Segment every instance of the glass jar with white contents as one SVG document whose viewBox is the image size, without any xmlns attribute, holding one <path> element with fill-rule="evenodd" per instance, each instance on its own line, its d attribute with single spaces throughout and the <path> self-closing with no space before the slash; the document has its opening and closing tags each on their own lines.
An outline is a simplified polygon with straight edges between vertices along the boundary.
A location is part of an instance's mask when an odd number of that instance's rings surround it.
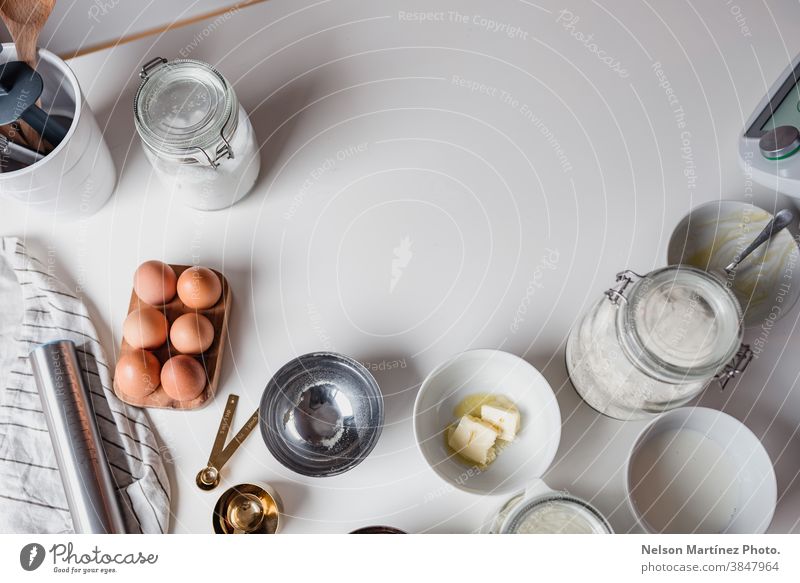
<svg viewBox="0 0 800 583">
<path fill-rule="evenodd" d="M 525 491 L 507 501 L 503 506 L 490 520 L 488 533 L 493 534 L 612 534 L 613 530 L 604 516 L 593 506 L 587 502 L 566 492 L 552 490 L 540 480 L 535 482 Z"/>
<path fill-rule="evenodd" d="M 229 207 L 247 194 L 253 187 L 261 166 L 253 128 L 232 87 L 224 77 L 208 64 L 193 60 L 167 60 L 159 57 L 145 64 L 140 74 L 142 81 L 134 99 L 135 126 L 144 146 L 145 154 L 169 193 L 178 197 L 188 206 L 202 210 L 216 210 Z"/>
<path fill-rule="evenodd" d="M 753 356 L 749 347 L 742 344 L 742 312 L 739 302 L 721 279 L 712 274 L 689 266 L 679 265 L 656 270 L 642 277 L 628 270 L 617 275 L 617 286 L 608 290 L 570 334 L 567 345 L 566 362 L 570 378 L 579 395 L 597 411 L 612 417 L 625 420 L 646 418 L 686 404 L 716 378 L 723 387 L 733 377 L 743 371 Z"/>
</svg>

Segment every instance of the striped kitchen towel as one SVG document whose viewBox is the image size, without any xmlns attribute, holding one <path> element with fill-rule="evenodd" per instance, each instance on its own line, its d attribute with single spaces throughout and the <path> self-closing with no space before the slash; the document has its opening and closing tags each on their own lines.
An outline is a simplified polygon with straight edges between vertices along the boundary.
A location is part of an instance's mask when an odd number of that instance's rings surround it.
<svg viewBox="0 0 800 583">
<path fill-rule="evenodd" d="M 92 403 L 105 450 L 118 490 L 129 533 L 162 533 L 168 530 L 170 489 L 163 461 L 146 413 L 121 402 L 111 390 L 112 373 L 92 322 L 84 305 L 69 289 L 49 273 L 46 265 L 28 254 L 23 244 L 17 238 L 3 237 L 0 241 L 0 378 L 3 383 L 0 387 L 0 533 L 68 533 L 73 531 L 71 518 L 42 408 L 28 359 L 29 352 L 39 344 L 58 339 L 72 340 L 77 346 L 85 381 L 92 394 Z"/>
</svg>

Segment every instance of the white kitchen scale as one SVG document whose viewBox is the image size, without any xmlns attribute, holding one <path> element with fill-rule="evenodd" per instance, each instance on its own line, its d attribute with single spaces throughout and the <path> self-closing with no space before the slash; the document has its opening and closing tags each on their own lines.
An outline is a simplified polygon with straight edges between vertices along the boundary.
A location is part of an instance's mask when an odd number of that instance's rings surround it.
<svg viewBox="0 0 800 583">
<path fill-rule="evenodd" d="M 751 174 L 754 181 L 788 195 L 800 198 L 800 86 L 800 55 L 798 55 L 770 89 L 748 121 L 739 143 L 740 158 L 746 172 Z"/>
</svg>

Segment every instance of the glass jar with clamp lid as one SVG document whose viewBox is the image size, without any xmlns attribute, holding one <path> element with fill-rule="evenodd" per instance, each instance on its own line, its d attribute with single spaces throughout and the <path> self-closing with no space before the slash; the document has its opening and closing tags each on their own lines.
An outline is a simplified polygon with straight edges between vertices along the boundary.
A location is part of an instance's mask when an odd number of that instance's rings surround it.
<svg viewBox="0 0 800 583">
<path fill-rule="evenodd" d="M 178 196 L 186 205 L 203 210 L 216 210 L 230 206 L 246 195 L 254 185 L 260 168 L 258 148 L 252 126 L 231 85 L 221 74 L 208 64 L 189 59 L 172 61 L 159 57 L 145 63 L 140 74 L 142 80 L 134 100 L 135 125 L 144 147 L 145 154 L 170 194 Z"/>
<path fill-rule="evenodd" d="M 618 274 L 616 286 L 608 290 L 570 334 L 567 345 L 566 358 L 570 379 L 581 397 L 599 412 L 622 420 L 645 418 L 683 405 L 695 397 L 715 378 L 724 387 L 731 378 L 742 372 L 752 358 L 750 348 L 742 343 L 742 311 L 738 301 L 722 280 L 710 273 L 685 265 L 678 265 L 655 270 L 642 277 L 628 270 Z"/>
</svg>

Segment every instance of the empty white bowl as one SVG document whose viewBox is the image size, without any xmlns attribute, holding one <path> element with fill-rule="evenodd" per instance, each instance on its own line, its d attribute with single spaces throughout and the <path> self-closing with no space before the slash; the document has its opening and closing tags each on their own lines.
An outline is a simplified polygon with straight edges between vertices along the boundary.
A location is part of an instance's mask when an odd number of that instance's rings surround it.
<svg viewBox="0 0 800 583">
<path fill-rule="evenodd" d="M 653 421 L 641 432 L 628 458 L 626 486 L 630 507 L 641 526 L 650 533 L 709 533 L 759 534 L 765 532 L 772 521 L 777 499 L 777 483 L 771 460 L 757 437 L 744 425 L 733 417 L 716 410 L 697 407 L 685 407 L 666 412 Z"/>
<path fill-rule="evenodd" d="M 556 398 L 549 384 L 537 369 L 519 357 L 502 351 L 481 349 L 461 353 L 436 368 L 424 381 L 417 396 L 414 409 L 414 431 L 418 446 L 425 460 L 438 476 L 456 488 L 475 493 L 488 494 L 507 494 L 522 491 L 532 482 L 543 475 L 553 461 L 559 444 L 561 432 L 561 415 Z M 482 470 L 475 466 L 471 467 L 453 455 L 447 446 L 445 436 L 446 429 L 455 421 L 454 409 L 465 397 L 478 393 L 496 393 L 509 398 L 518 406 L 521 418 L 521 427 L 515 440 L 501 451 L 494 462 Z"/>
</svg>

